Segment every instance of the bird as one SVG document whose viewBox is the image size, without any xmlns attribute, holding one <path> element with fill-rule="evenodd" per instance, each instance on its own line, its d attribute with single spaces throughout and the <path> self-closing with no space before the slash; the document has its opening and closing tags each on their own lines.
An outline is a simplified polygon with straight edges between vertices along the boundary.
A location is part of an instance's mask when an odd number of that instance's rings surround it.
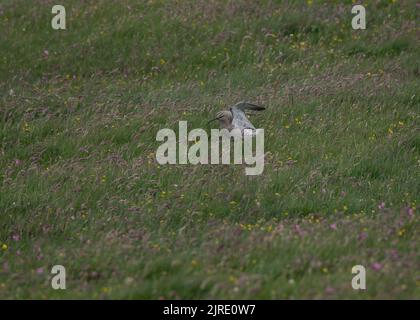
<svg viewBox="0 0 420 320">
<path fill-rule="evenodd" d="M 213 121 L 218 120 L 221 128 L 230 131 L 235 129 L 239 129 L 242 135 L 244 134 L 244 129 L 250 129 L 252 135 L 255 135 L 256 129 L 252 123 L 248 119 L 245 114 L 244 110 L 261 111 L 265 110 L 265 107 L 264 107 L 247 102 L 241 101 L 232 106 L 229 110 L 224 110 L 217 113 L 215 118 L 207 122 L 210 123 Z"/>
</svg>

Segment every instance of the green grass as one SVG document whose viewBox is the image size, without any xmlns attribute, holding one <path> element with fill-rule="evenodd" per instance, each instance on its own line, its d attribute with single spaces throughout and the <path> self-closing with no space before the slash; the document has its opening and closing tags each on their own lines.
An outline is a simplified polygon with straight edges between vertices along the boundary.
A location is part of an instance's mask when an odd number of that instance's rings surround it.
<svg viewBox="0 0 420 320">
<path fill-rule="evenodd" d="M 368 1 L 366 31 L 351 30 L 351 1 L 140 1 L 66 1 L 67 31 L 54 31 L 50 26 L 52 1 L 4 1 L 0 1 L 0 254 L 0 298 L 241 298 L 355 298 L 420 298 L 419 282 L 420 114 L 418 17 L 415 1 Z M 187 120 L 190 128 L 209 128 L 206 123 L 217 111 L 242 99 L 265 105 L 267 110 L 251 118 L 258 127 L 265 129 L 265 170 L 261 176 L 245 176 L 243 166 L 160 165 L 155 161 L 156 133 L 163 128 L 177 128 L 178 120 Z M 351 268 L 359 263 L 367 268 L 367 291 L 356 291 L 351 288 Z M 52 265 L 63 264 L 67 271 L 67 290 L 53 290 L 50 285 Z"/>
</svg>

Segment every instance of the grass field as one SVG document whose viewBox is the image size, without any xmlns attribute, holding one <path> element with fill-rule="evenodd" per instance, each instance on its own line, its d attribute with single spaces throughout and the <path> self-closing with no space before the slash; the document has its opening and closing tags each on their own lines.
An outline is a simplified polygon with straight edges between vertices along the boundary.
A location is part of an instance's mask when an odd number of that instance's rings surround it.
<svg viewBox="0 0 420 320">
<path fill-rule="evenodd" d="M 352 30 L 351 1 L 156 1 L 63 1 L 67 14 L 67 30 L 51 29 L 51 8 L 57 1 L 0 0 L 0 298 L 188 299 L 209 298 L 301 299 L 334 298 L 367 299 L 420 298 L 419 210 L 420 192 L 420 92 L 419 8 L 415 1 L 366 1 L 367 30 Z M 250 118 L 257 127 L 265 129 L 265 169 L 261 176 L 246 176 L 242 165 L 159 165 L 155 159 L 157 131 L 163 128 L 177 129 L 179 120 L 187 120 L 190 128 L 210 128 L 206 123 L 218 111 L 242 99 L 267 106 L 267 110 Z M 67 273 L 67 290 L 52 290 L 50 282 L 52 265 L 64 265 Z M 352 290 L 352 266 L 366 266 L 366 291 Z"/>
</svg>

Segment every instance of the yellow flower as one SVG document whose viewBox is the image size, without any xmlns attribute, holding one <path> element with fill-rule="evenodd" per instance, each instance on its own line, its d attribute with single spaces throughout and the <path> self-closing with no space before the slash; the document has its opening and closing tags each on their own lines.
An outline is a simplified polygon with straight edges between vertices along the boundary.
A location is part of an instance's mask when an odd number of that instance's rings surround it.
<svg viewBox="0 0 420 320">
<path fill-rule="evenodd" d="M 7 244 L 3 244 L 1 248 L 3 249 L 1 250 L 5 250 L 4 251 L 8 249 L 8 248 Z"/>
</svg>

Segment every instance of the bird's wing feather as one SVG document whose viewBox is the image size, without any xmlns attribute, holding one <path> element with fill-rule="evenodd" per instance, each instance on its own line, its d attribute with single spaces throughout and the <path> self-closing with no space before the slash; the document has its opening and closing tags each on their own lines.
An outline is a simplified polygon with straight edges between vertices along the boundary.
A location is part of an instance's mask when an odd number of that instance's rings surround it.
<svg viewBox="0 0 420 320">
<path fill-rule="evenodd" d="M 235 107 L 243 111 L 246 110 L 260 111 L 265 110 L 265 107 L 260 106 L 250 103 L 242 101 L 233 106 L 234 109 Z"/>
<path fill-rule="evenodd" d="M 232 115 L 233 115 L 232 124 L 234 128 L 238 128 L 243 129 L 243 128 L 256 129 L 248 119 L 243 111 L 235 106 L 234 105 L 231 109 Z"/>
<path fill-rule="evenodd" d="M 244 110 L 250 110 L 261 111 L 266 109 L 264 107 L 249 103 L 245 102 L 240 102 L 231 107 L 230 109 L 232 113 L 233 117 L 232 124 L 235 127 L 240 128 L 244 128 L 255 129 L 255 128 L 245 115 Z"/>
</svg>

